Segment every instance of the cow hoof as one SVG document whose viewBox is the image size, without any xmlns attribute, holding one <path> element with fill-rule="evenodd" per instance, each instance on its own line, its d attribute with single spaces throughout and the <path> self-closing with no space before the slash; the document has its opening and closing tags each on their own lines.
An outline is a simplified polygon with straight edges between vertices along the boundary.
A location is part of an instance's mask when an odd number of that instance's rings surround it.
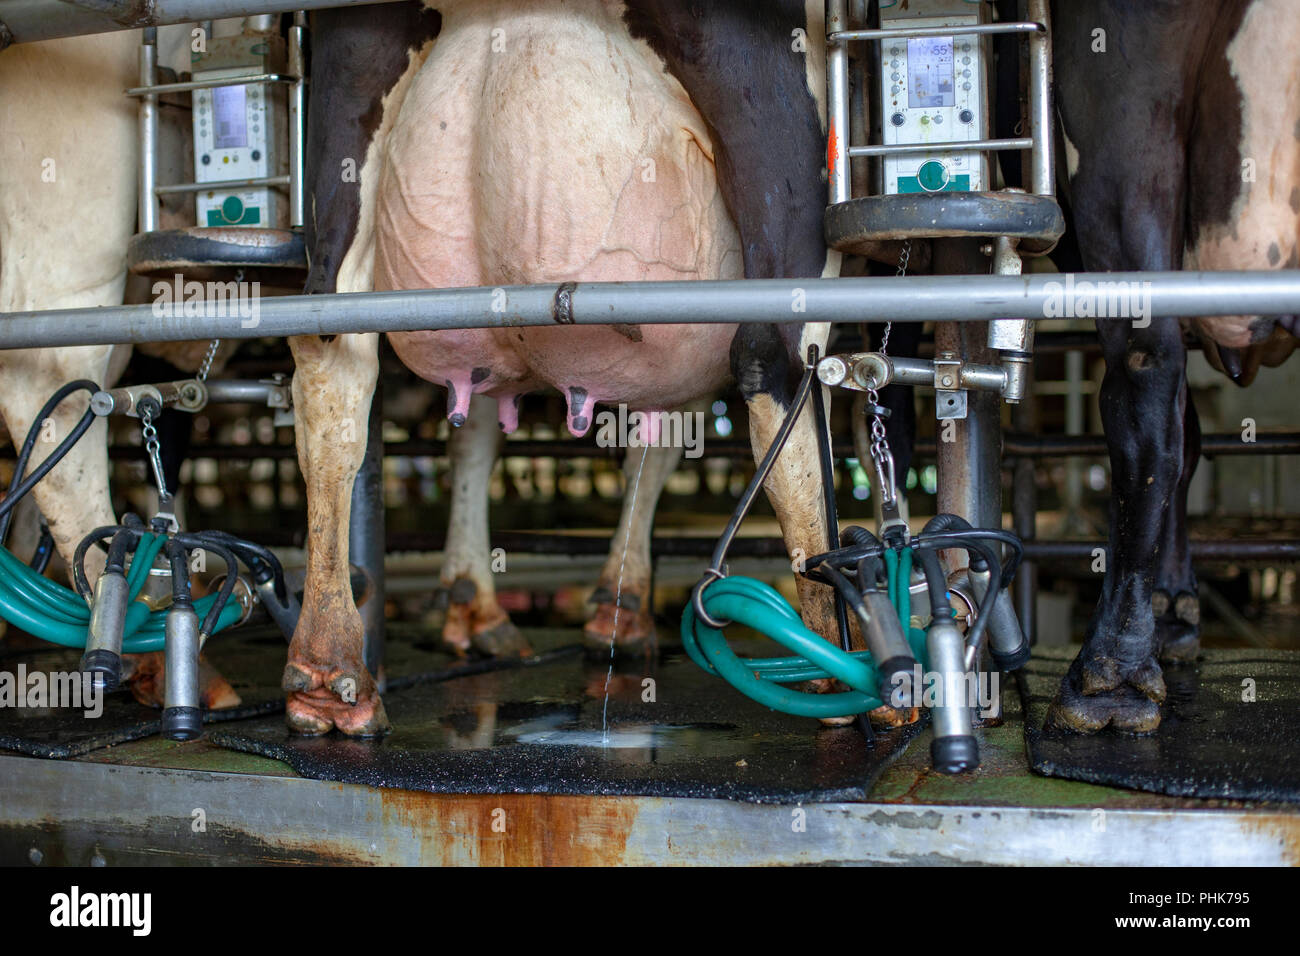
<svg viewBox="0 0 1300 956">
<path fill-rule="evenodd" d="M 1157 620 L 1156 629 L 1159 651 L 1159 658 L 1162 663 L 1172 663 L 1177 664 L 1194 662 L 1198 656 L 1200 648 L 1198 629 L 1181 621 L 1173 620 Z"/>
<path fill-rule="evenodd" d="M 1153 657 L 1131 666 L 1110 657 L 1099 657 L 1082 663 L 1078 659 L 1063 680 L 1057 695 L 1049 709 L 1046 723 L 1048 727 L 1080 733 L 1094 733 L 1108 726 L 1117 731 L 1130 734 L 1146 734 L 1154 732 L 1160 724 L 1160 706 L 1167 692 L 1158 662 Z"/>
<path fill-rule="evenodd" d="M 165 656 L 161 651 L 152 653 L 123 655 L 124 679 L 136 701 L 146 706 L 163 708 L 165 698 Z M 199 671 L 200 699 L 202 707 L 209 710 L 230 709 L 241 705 L 242 699 L 225 678 L 201 654 Z"/>
<path fill-rule="evenodd" d="M 475 603 L 450 603 L 442 633 L 443 643 L 459 656 L 467 656 L 471 649 L 492 657 L 526 657 L 533 653 L 530 645 L 497 604 L 492 600 L 485 612 Z"/>
<path fill-rule="evenodd" d="M 1200 650 L 1199 637 L 1200 608 L 1197 596 L 1189 592 L 1180 592 L 1172 602 L 1166 592 L 1156 591 L 1153 600 L 1153 608 L 1160 605 L 1163 609 L 1156 617 L 1155 625 L 1159 657 L 1162 662 L 1185 663 L 1195 661 Z"/>
<path fill-rule="evenodd" d="M 809 692 L 820 694 L 843 692 L 846 688 L 833 678 L 824 678 L 805 682 L 804 688 Z M 820 723 L 824 726 L 833 728 L 851 726 L 856 720 L 858 715 L 839 716 L 818 718 Z"/>
<path fill-rule="evenodd" d="M 585 650 L 592 656 L 623 656 L 628 657 L 645 654 L 657 646 L 657 634 L 653 616 L 647 612 L 626 607 L 618 608 L 611 602 L 599 604 L 594 615 L 584 626 L 583 643 Z"/>
<path fill-rule="evenodd" d="M 337 669 L 330 671 L 301 662 L 291 660 L 286 664 L 281 686 L 288 694 L 286 705 L 286 720 L 291 732 L 301 735 L 321 735 L 335 729 L 348 736 L 361 737 L 377 737 L 388 733 L 391 729 L 383 704 L 373 680 L 363 668 L 355 672 Z"/>
<path fill-rule="evenodd" d="M 498 658 L 531 656 L 533 652 L 527 641 L 519 630 L 508 619 L 484 630 L 475 632 L 471 638 L 471 644 L 474 649 L 485 655 Z"/>
<path fill-rule="evenodd" d="M 917 722 L 920 718 L 920 712 L 918 708 L 897 708 L 887 705 L 883 705 L 867 713 L 873 727 L 886 730 L 894 729 Z"/>
</svg>

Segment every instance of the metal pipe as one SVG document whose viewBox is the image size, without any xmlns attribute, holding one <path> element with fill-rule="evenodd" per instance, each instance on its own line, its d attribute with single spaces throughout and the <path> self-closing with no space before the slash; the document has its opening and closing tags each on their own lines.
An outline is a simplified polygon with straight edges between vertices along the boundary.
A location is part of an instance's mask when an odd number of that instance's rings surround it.
<svg viewBox="0 0 1300 956">
<path fill-rule="evenodd" d="M 192 182 L 155 186 L 154 191 L 157 196 L 181 193 L 193 193 L 205 191 L 247 187 L 270 186 L 287 186 L 292 184 L 289 175 L 275 175 L 277 176 L 257 177 L 198 183 Z"/>
<path fill-rule="evenodd" d="M 158 229 L 159 210 L 158 199 L 155 192 L 158 136 L 158 106 L 156 93 L 142 95 L 137 108 L 139 141 L 138 206 L 139 231 L 144 234 Z M 143 31 L 139 57 L 140 81 L 143 86 L 151 86 L 157 83 L 157 60 L 156 29 L 150 28 Z"/>
<path fill-rule="evenodd" d="M 5 0 L 0 5 L 0 33 L 8 32 L 13 43 L 19 43 L 208 20 L 230 19 L 247 15 L 268 14 L 389 2 L 394 0 L 150 0 L 146 3 L 135 0 Z"/>
<path fill-rule="evenodd" d="M 306 106 L 305 96 L 306 84 L 306 67 L 303 48 L 305 14 L 295 14 L 295 21 L 289 30 L 288 47 L 288 68 L 297 78 L 289 90 L 289 222 L 290 228 L 302 228 L 305 223 L 305 154 L 304 150 Z"/>
<path fill-rule="evenodd" d="M 828 41 L 834 44 L 871 40 L 896 39 L 1024 33 L 1031 34 L 1044 33 L 1046 28 L 1042 23 L 1026 22 L 1009 22 L 963 26 L 912 27 L 892 29 L 887 28 L 877 29 L 833 31 L 828 34 Z"/>
<path fill-rule="evenodd" d="M 251 85 L 263 85 L 273 83 L 295 83 L 296 76 L 274 73 L 243 76 L 225 77 L 213 79 L 141 86 L 127 89 L 124 95 L 131 97 L 155 95 L 204 89 Z"/>
<path fill-rule="evenodd" d="M 1032 177 L 1032 190 L 1036 195 L 1053 196 L 1055 192 L 1053 130 L 1051 103 L 1051 88 L 1052 76 L 1050 34 L 1048 29 L 1032 33 L 1029 38 L 1029 130 L 1033 145 L 1031 153 Z M 1030 17 L 1046 27 L 1050 26 L 1048 0 L 1027 0 L 1027 11 Z"/>
<path fill-rule="evenodd" d="M 857 146 L 848 148 L 848 155 L 853 158 L 875 157 L 879 156 L 927 153 L 937 151 L 1009 151 L 1030 149 L 1034 141 L 1029 138 L 1011 138 L 1009 139 L 985 139 L 969 141 L 957 141 L 933 143 L 920 143 L 891 145 Z"/>
<path fill-rule="evenodd" d="M 833 205 L 849 201 L 851 197 L 851 176 L 849 167 L 850 143 L 848 50 L 843 44 L 829 44 L 826 51 L 828 95 L 828 170 L 829 202 Z M 848 26 L 846 0 L 830 0 L 827 4 L 827 29 L 831 32 Z"/>
<path fill-rule="evenodd" d="M 1293 562 L 1300 561 L 1300 540 L 1248 540 L 1197 539 L 1188 541 L 1192 560 L 1200 562 L 1221 561 L 1282 561 Z M 1024 554 L 1025 560 L 1046 561 L 1091 561 L 1097 549 L 1108 550 L 1107 541 L 1100 539 L 1093 540 L 1045 541 L 1025 542 Z"/>
<path fill-rule="evenodd" d="M 529 326 L 635 324 L 848 322 L 881 321 L 982 321 L 995 318 L 1041 318 L 1083 294 L 1083 283 L 1134 283 L 1149 300 L 1149 314 L 1169 317 L 1243 314 L 1284 315 L 1300 311 L 1300 270 L 1235 272 L 1092 273 L 1066 276 L 1035 274 L 1020 276 L 969 275 L 643 282 L 613 282 L 272 297 L 254 300 L 258 313 L 250 319 L 218 315 L 159 315 L 152 304 L 0 314 L 0 349 L 226 338 L 235 339 L 297 335 Z M 795 314 L 791 303 L 801 298 L 806 310 Z"/>
<path fill-rule="evenodd" d="M 1017 467 L 1020 460 L 1081 457 L 1104 457 L 1108 451 L 1102 436 L 1043 436 L 1005 433 L 1004 452 L 1008 467 Z M 501 457 L 573 459 L 619 459 L 625 452 L 625 448 L 601 447 L 586 442 L 538 439 L 534 440 L 508 441 L 502 446 Z M 1254 443 L 1243 443 L 1237 433 L 1205 435 L 1201 448 L 1205 456 L 1248 455 L 1300 455 L 1300 433 L 1259 435 Z M 292 444 L 279 445 L 214 443 L 197 446 L 190 457 L 220 460 L 296 459 L 297 451 Z M 409 440 L 384 444 L 384 457 L 399 458 L 425 457 L 444 458 L 448 455 L 446 442 L 434 440 Z M 701 460 L 724 458 L 752 462 L 752 447 L 743 441 L 710 441 Z M 113 460 L 137 460 L 141 450 L 137 445 L 112 445 L 108 456 Z M 913 455 L 919 459 L 933 458 L 937 447 L 932 439 L 921 438 L 914 444 Z M 833 452 L 838 460 L 858 457 L 851 442 L 835 442 Z M 263 399 L 251 397 L 231 398 L 221 402 L 265 404 Z M 12 461 L 16 457 L 13 447 L 0 449 L 0 461 Z M 209 405 L 220 401 L 209 396 Z M 209 390 L 219 384 L 209 382 Z"/>
</svg>

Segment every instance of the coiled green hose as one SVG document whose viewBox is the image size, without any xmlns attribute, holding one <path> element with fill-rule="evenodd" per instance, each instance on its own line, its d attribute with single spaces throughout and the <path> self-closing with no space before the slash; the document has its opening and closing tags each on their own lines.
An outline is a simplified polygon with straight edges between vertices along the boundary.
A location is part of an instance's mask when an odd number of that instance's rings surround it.
<svg viewBox="0 0 1300 956">
<path fill-rule="evenodd" d="M 693 661 L 704 670 L 726 680 L 744 694 L 768 707 L 798 716 L 821 718 L 867 713 L 883 704 L 876 694 L 878 677 L 869 651 L 844 652 L 804 626 L 798 614 L 782 596 L 767 584 L 748 577 L 726 577 L 709 584 L 701 594 L 706 613 L 715 620 L 730 620 L 749 627 L 777 641 L 797 656 L 773 658 L 739 658 L 730 648 L 721 630 L 705 625 L 689 602 L 683 615 L 681 631 L 685 649 Z M 912 553 L 906 548 L 901 557 L 889 549 L 885 550 L 890 598 L 906 627 L 908 643 L 924 669 L 926 632 L 905 625 L 910 617 L 909 587 Z M 780 684 L 819 679 L 833 677 L 855 689 L 846 693 L 814 694 L 790 689 Z"/>
<path fill-rule="evenodd" d="M 85 648 L 91 614 L 89 606 L 75 591 L 34 571 L 0 546 L 0 617 L 42 639 L 65 647 Z M 127 577 L 129 602 L 124 628 L 123 653 L 158 652 L 164 650 L 166 609 L 151 611 L 146 604 L 136 599 L 146 582 L 155 558 L 166 543 L 166 536 L 144 533 L 130 565 Z M 223 608 L 214 631 L 230 626 L 243 614 L 237 603 L 232 602 Z M 195 611 L 202 619 L 218 597 L 213 593 L 194 602 Z"/>
</svg>

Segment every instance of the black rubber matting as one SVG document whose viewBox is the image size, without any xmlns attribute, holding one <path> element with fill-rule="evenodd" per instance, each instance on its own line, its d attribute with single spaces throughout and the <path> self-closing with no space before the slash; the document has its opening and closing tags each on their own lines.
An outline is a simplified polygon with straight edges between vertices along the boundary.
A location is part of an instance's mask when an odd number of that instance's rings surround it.
<svg viewBox="0 0 1300 956">
<path fill-rule="evenodd" d="M 1198 663 L 1164 667 L 1167 694 L 1159 730 L 1148 736 L 1125 735 L 1106 730 L 1092 736 L 1043 729 L 1047 710 L 1078 647 L 1043 649 L 1016 675 L 1026 717 L 1026 739 L 1031 767 L 1038 774 L 1178 796 L 1288 802 L 1300 802 L 1300 652 L 1262 649 L 1205 651 Z"/>
<path fill-rule="evenodd" d="M 127 690 L 104 696 L 102 714 L 87 718 L 83 709 L 60 708 L 0 707 L 0 748 L 38 757 L 61 759 L 80 756 L 101 748 L 158 734 L 160 710 L 139 704 Z M 204 724 L 215 724 L 284 712 L 284 694 L 278 687 L 286 658 L 287 642 L 277 628 L 270 624 L 249 626 L 213 637 L 204 655 L 230 683 L 243 700 L 237 708 L 205 712 Z M 505 662 L 485 660 L 464 662 L 437 647 L 431 638 L 418 639 L 411 628 L 391 624 L 386 661 L 389 687 L 401 688 L 509 665 Z M 0 644 L 0 671 L 18 675 L 21 664 L 25 674 L 75 671 L 78 667 L 80 651 L 50 646 L 6 652 Z"/>
<path fill-rule="evenodd" d="M 863 800 L 878 776 L 919 731 L 920 724 L 881 734 L 872 750 L 855 728 L 823 728 L 817 721 L 772 712 L 698 669 L 681 651 L 666 650 L 658 662 L 610 665 L 575 655 L 544 659 L 530 665 L 416 687 L 384 696 L 394 733 L 380 740 L 354 740 L 335 734 L 314 738 L 291 736 L 281 719 L 265 718 L 212 728 L 207 736 L 216 744 L 285 761 L 303 776 L 374 786 L 449 793 L 529 793 L 720 798 L 763 803 Z M 535 647 L 544 651 L 546 644 L 529 632 Z"/>
</svg>

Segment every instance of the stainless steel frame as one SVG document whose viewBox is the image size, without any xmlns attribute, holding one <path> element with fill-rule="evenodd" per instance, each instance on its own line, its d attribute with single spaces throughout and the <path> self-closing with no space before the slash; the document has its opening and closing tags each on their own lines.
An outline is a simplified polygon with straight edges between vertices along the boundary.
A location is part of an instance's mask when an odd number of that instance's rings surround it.
<svg viewBox="0 0 1300 956">
<path fill-rule="evenodd" d="M 289 227 L 298 230 L 305 225 L 305 92 L 306 80 L 303 48 L 305 16 L 300 9 L 289 32 L 287 72 L 254 74 L 246 76 L 163 84 L 157 84 L 156 28 L 143 29 L 140 57 L 140 86 L 125 90 L 126 95 L 139 98 L 140 163 L 138 228 L 140 233 L 152 232 L 159 227 L 159 196 L 249 186 L 285 186 L 289 196 Z M 156 182 L 158 134 L 158 97 L 162 94 L 238 86 L 269 85 L 278 83 L 289 84 L 289 174 L 199 183 L 195 182 L 161 185 Z"/>
<path fill-rule="evenodd" d="M 259 299 L 256 318 L 227 315 L 192 316 L 156 314 L 152 304 L 0 314 L 0 349 L 364 332 L 435 330 L 524 326 L 633 324 L 854 322 L 875 321 L 974 321 L 1011 318 L 1043 318 L 1060 300 L 1066 275 L 1034 274 L 1019 276 L 938 276 L 589 283 L 277 297 Z M 1174 317 L 1247 314 L 1284 315 L 1300 311 L 1300 270 L 1242 272 L 1085 273 L 1074 276 L 1076 290 L 1082 282 L 1148 284 L 1150 315 Z"/>
<path fill-rule="evenodd" d="M 167 25 L 254 15 L 391 2 L 394 0 L 149 0 L 148 4 L 133 0 L 0 0 L 0 50 L 10 44 Z"/>
</svg>

